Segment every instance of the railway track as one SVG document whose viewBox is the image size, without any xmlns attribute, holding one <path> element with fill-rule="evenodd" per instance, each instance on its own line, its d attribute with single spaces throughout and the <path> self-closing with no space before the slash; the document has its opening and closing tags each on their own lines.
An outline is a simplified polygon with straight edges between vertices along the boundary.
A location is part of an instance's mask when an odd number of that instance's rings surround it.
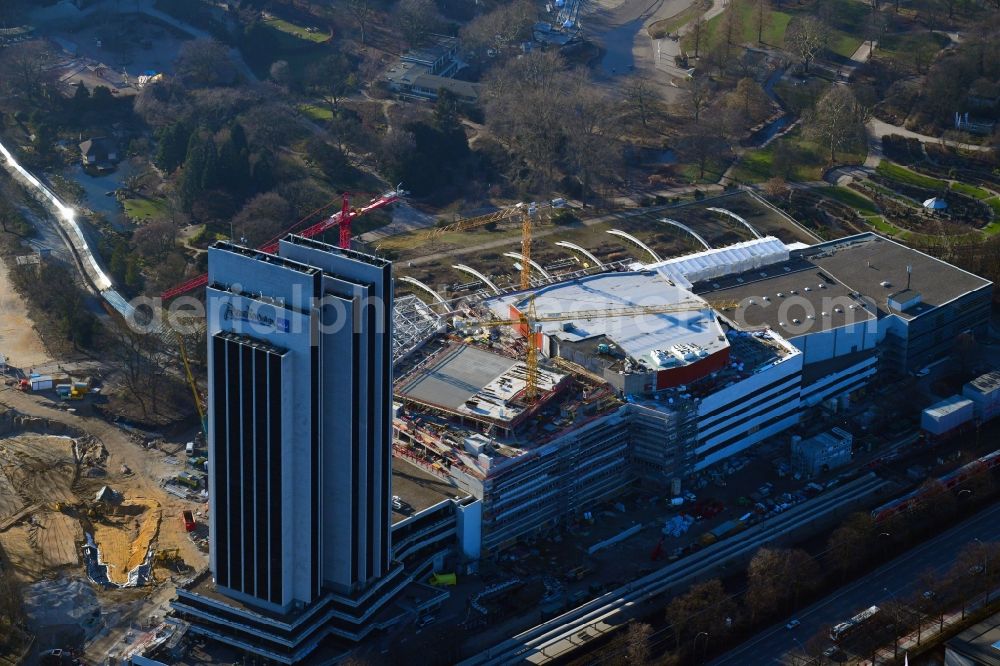
<svg viewBox="0 0 1000 666">
<path fill-rule="evenodd" d="M 730 564 L 748 559 L 762 546 L 780 541 L 798 529 L 823 520 L 847 507 L 865 502 L 896 485 L 869 473 L 800 505 L 770 520 L 753 526 L 734 537 L 716 543 L 698 552 L 698 556 L 679 560 L 494 646 L 462 662 L 459 666 L 496 666 L 525 663 L 544 664 L 563 657 L 596 639 L 625 625 L 628 620 L 640 614 L 647 603 L 662 595 L 665 605 L 666 595 L 684 588 L 699 580 L 713 577 Z"/>
</svg>

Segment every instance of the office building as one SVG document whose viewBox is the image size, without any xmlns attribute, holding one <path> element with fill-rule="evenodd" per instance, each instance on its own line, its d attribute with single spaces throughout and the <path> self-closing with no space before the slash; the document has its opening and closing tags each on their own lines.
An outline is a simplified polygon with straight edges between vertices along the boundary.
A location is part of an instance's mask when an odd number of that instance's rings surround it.
<svg viewBox="0 0 1000 666">
<path fill-rule="evenodd" d="M 220 241 L 209 249 L 209 283 L 207 288 L 210 569 L 189 588 L 180 591 L 175 607 L 193 622 L 193 630 L 285 664 L 304 660 L 329 634 L 354 641 L 401 614 L 391 602 L 416 574 L 394 558 L 391 545 L 392 273 L 390 262 L 291 235 L 279 242 L 276 256 Z M 423 591 L 424 602 L 440 596 L 436 591 Z M 406 596 L 419 605 L 420 589 Z"/>
</svg>

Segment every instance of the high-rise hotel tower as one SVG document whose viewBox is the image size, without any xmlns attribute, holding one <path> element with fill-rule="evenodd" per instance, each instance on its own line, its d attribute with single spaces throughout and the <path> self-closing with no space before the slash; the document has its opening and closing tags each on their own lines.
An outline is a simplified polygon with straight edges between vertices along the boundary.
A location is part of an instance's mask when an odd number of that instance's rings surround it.
<svg viewBox="0 0 1000 666">
<path fill-rule="evenodd" d="M 209 248 L 209 283 L 207 289 L 210 575 L 179 593 L 174 607 L 198 625 L 200 632 L 289 664 L 305 657 L 328 633 L 356 640 L 370 629 L 370 619 L 407 582 L 391 556 L 392 268 L 388 261 L 296 236 L 287 236 L 272 255 L 221 241 Z"/>
</svg>

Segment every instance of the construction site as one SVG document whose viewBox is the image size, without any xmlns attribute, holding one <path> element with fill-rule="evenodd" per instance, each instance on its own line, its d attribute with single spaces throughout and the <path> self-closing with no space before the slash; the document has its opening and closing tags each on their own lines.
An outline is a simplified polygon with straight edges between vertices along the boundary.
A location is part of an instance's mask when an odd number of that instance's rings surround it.
<svg viewBox="0 0 1000 666">
<path fill-rule="evenodd" d="M 438 255 L 423 255 L 401 265 L 399 280 L 425 295 L 449 328 L 396 365 L 395 453 L 483 502 L 482 552 L 500 552 L 535 534 L 562 527 L 602 502 L 640 484 L 660 494 L 703 485 L 726 460 L 798 426 L 805 411 L 834 400 L 847 405 L 875 378 L 877 348 L 897 364 L 883 363 L 885 373 L 902 373 L 939 352 L 907 341 L 921 338 L 910 318 L 927 307 L 962 307 L 968 315 L 955 325 L 983 326 L 988 316 L 989 283 L 921 254 L 869 234 L 819 244 L 792 221 L 763 214 L 746 193 L 700 205 L 692 204 L 633 218 L 636 234 L 624 231 L 625 218 L 605 233 L 625 243 L 626 253 L 614 256 L 592 238 L 600 219 L 568 240 L 540 243 L 538 237 L 570 235 L 543 222 L 553 211 L 523 206 L 411 236 L 412 249 L 432 240 L 436 248 L 465 242 L 482 251 L 463 234 L 502 233 L 520 239 L 520 252 L 505 252 L 515 270 L 507 273 L 456 264 L 452 268 L 476 281 L 436 288 L 411 275 L 418 265 L 437 275 Z M 902 305 L 882 291 L 920 270 L 919 290 L 907 278 L 905 293 L 921 293 L 912 303 Z M 671 239 L 665 251 L 648 231 L 654 214 Z M 696 252 L 676 250 L 678 232 L 702 247 Z M 759 218 L 782 236 L 767 235 L 755 226 Z M 880 281 L 872 282 L 866 273 L 879 261 Z M 553 248 L 571 255 L 569 260 L 552 262 Z M 885 333 L 895 327 L 907 343 Z M 945 272 L 952 276 L 947 289 L 940 289 Z"/>
<path fill-rule="evenodd" d="M 905 372 L 943 350 L 911 342 L 909 306 L 923 313 L 939 308 L 960 328 L 980 327 L 988 313 L 989 283 L 870 233 L 825 243 L 751 193 L 741 191 L 704 201 L 691 201 L 580 220 L 560 203 L 526 204 L 378 240 L 372 251 L 394 259 L 393 547 L 401 560 L 421 550 L 421 527 L 434 522 L 462 535 L 463 551 L 494 562 L 547 535 L 558 543 L 569 530 L 583 539 L 588 557 L 632 538 L 642 526 L 594 525 L 595 515 L 628 499 L 647 511 L 646 497 L 684 496 L 744 467 L 755 450 L 776 446 L 820 403 L 851 404 L 874 379 L 879 349 Z M 83 376 L 29 367 L 12 378 L 2 400 L 11 409 L 0 445 L 0 540 L 5 566 L 25 589 L 26 613 L 39 640 L 32 648 L 77 646 L 94 656 L 137 654 L 177 635 L 176 626 L 162 619 L 176 588 L 205 578 L 208 551 L 206 453 L 198 443 L 118 427 L 93 416 L 96 387 Z M 339 226 L 340 247 L 351 247 L 351 220 L 397 202 L 406 193 L 394 189 L 355 209 L 345 194 L 339 211 L 319 222 L 303 220 L 286 232 L 308 239 Z M 75 247 L 108 308 L 131 321 L 136 311 L 114 288 L 82 237 Z M 205 432 L 198 382 L 181 343 L 174 372 L 186 375 Z M 162 293 L 165 301 L 207 285 L 204 274 Z M 458 522 L 470 504 L 481 503 L 481 521 Z M 765 305 L 794 295 L 801 313 Z M 911 293 L 904 298 L 882 283 L 905 284 Z M 60 212 L 58 198 L 42 191 L 43 202 Z M 68 237 L 75 239 L 72 217 L 61 216 Z M 134 618 L 161 618 L 137 631 Z M 76 600 L 71 605 L 50 603 L 59 595 Z M 274 255 L 277 238 L 260 249 Z M 866 273 L 878 263 L 878 281 Z"/>
<path fill-rule="evenodd" d="M 36 637 L 33 652 L 54 647 L 76 649 L 82 655 L 89 646 L 97 655 L 108 654 L 100 636 L 129 615 L 165 601 L 163 584 L 175 580 L 205 560 L 179 520 L 182 507 L 197 506 L 168 493 L 150 477 L 136 475 L 133 466 L 145 474 L 158 468 L 163 475 L 173 466 L 161 462 L 170 456 L 154 449 L 137 463 L 138 443 L 113 426 L 38 403 L 32 394 L 6 388 L 3 402 L 17 404 L 24 412 L 6 406 L 0 418 L 0 567 L 19 587 L 24 599 L 24 611 Z"/>
</svg>

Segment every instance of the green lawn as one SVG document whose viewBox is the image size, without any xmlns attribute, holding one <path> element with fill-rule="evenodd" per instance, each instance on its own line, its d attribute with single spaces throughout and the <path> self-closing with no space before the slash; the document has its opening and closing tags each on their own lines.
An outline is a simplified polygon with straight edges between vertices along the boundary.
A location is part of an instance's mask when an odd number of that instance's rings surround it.
<svg viewBox="0 0 1000 666">
<path fill-rule="evenodd" d="M 871 217 L 865 217 L 866 221 L 874 227 L 878 231 L 891 236 L 905 236 L 908 234 L 903 230 L 890 223 L 880 216 L 873 216 Z"/>
<path fill-rule="evenodd" d="M 731 163 L 729 160 L 721 159 L 709 160 L 705 167 L 703 176 L 697 164 L 689 163 L 682 163 L 678 165 L 680 174 L 690 183 L 695 184 L 701 183 L 706 184 L 717 183 Z"/>
<path fill-rule="evenodd" d="M 877 216 L 879 212 L 873 202 L 855 191 L 844 187 L 834 186 L 823 188 L 816 191 L 826 197 L 833 199 L 854 209 L 863 216 Z"/>
<path fill-rule="evenodd" d="M 992 209 L 995 216 L 1000 217 L 1000 197 L 994 197 L 984 201 Z"/>
<path fill-rule="evenodd" d="M 951 190 L 979 200 L 985 201 L 994 197 L 992 193 L 984 189 L 961 182 L 953 182 L 951 185 Z"/>
<path fill-rule="evenodd" d="M 139 222 L 160 217 L 166 213 L 166 200 L 162 198 L 150 198 L 140 197 L 124 200 L 124 211 L 126 216 L 133 221 Z"/>
<path fill-rule="evenodd" d="M 333 115 L 329 107 L 325 106 L 320 106 L 313 104 L 300 104 L 297 108 L 302 113 L 314 121 L 328 121 L 332 119 Z"/>
<path fill-rule="evenodd" d="M 291 35 L 300 39 L 317 43 L 321 43 L 329 40 L 329 34 L 324 30 L 319 30 L 315 32 L 310 32 L 306 28 L 278 18 L 272 18 L 265 21 L 265 24 L 281 32 Z"/>
<path fill-rule="evenodd" d="M 827 164 L 827 150 L 815 142 L 804 137 L 799 129 L 794 129 L 765 148 L 751 151 L 745 154 L 733 173 L 734 178 L 741 182 L 755 183 L 762 182 L 774 176 L 779 175 L 793 182 L 820 181 Z M 838 154 L 837 164 L 861 164 L 867 156 L 865 152 L 842 152 Z M 787 161 L 785 166 L 774 164 L 776 156 Z"/>
<path fill-rule="evenodd" d="M 884 159 L 883 159 L 876 169 L 877 173 L 885 177 L 901 183 L 932 190 L 941 190 L 948 189 L 948 182 L 920 174 Z"/>
<path fill-rule="evenodd" d="M 653 22 L 647 29 L 649 36 L 654 39 L 659 39 L 664 37 L 669 34 L 677 33 L 681 28 L 709 9 L 712 3 L 708 0 L 698 0 L 686 9 L 671 17 Z"/>
<path fill-rule="evenodd" d="M 756 25 L 753 15 L 752 6 L 748 3 L 730 4 L 729 12 L 734 9 L 740 13 L 738 23 L 740 32 L 734 38 L 734 43 L 758 43 Z M 771 14 L 771 20 L 764 27 L 761 37 L 763 43 L 778 46 L 784 45 L 784 34 L 791 15 L 785 12 L 774 10 Z M 724 14 L 720 14 L 707 22 L 701 40 L 701 48 L 714 43 L 716 33 L 721 25 Z M 694 48 L 694 37 L 689 33 L 682 39 L 682 45 L 685 51 L 693 54 Z"/>
<path fill-rule="evenodd" d="M 988 236 L 992 236 L 1000 233 L 1000 221 L 996 220 L 989 224 L 983 229 L 983 233 Z"/>
<path fill-rule="evenodd" d="M 912 62 L 918 52 L 923 51 L 926 63 L 930 61 L 932 55 L 936 53 L 949 44 L 950 40 L 944 34 L 922 32 L 893 33 L 883 36 L 878 45 L 878 55 L 904 62 Z"/>
<path fill-rule="evenodd" d="M 826 0 L 827 4 L 834 7 L 829 14 L 837 17 L 829 32 L 829 51 L 849 58 L 861 43 L 867 12 L 865 5 L 854 0 Z M 788 24 L 794 16 L 808 14 L 806 10 L 789 8 L 786 12 L 772 9 L 769 20 L 762 31 L 761 40 L 764 44 L 781 48 L 785 46 L 785 34 Z M 748 3 L 732 3 L 727 11 L 733 11 L 734 6 L 739 13 L 738 25 L 740 31 L 734 39 L 736 43 L 757 43 L 757 32 L 752 5 Z M 714 44 L 714 37 L 722 23 L 723 13 L 708 21 L 701 45 Z M 685 51 L 693 54 L 693 39 L 690 33 L 681 41 Z"/>
</svg>

